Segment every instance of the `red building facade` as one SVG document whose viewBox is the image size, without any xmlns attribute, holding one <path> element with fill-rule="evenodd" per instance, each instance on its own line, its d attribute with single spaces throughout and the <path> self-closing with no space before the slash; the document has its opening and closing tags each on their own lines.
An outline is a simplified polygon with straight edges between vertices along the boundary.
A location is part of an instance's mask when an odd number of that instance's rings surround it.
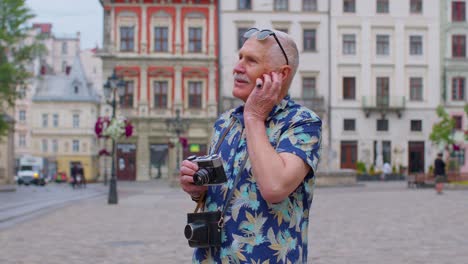
<svg viewBox="0 0 468 264">
<path fill-rule="evenodd" d="M 176 160 L 190 154 L 203 154 L 209 142 L 213 122 L 217 116 L 219 90 L 218 79 L 218 0 L 207 0 L 100 0 L 104 13 L 104 35 L 103 48 L 99 54 L 103 61 L 103 82 L 111 75 L 113 70 L 126 81 L 126 88 L 119 91 L 117 113 L 131 119 L 136 131 L 135 136 L 117 144 L 118 153 L 128 153 L 117 158 L 117 175 L 119 179 L 134 180 L 143 180 L 172 174 L 176 166 Z M 179 147 L 179 141 L 173 128 L 167 124 L 175 120 L 177 111 L 180 118 L 190 123 L 187 129 L 180 131 L 179 136 L 187 139 L 188 144 L 185 149 Z M 125 173 L 119 176 L 119 165 Z"/>
</svg>

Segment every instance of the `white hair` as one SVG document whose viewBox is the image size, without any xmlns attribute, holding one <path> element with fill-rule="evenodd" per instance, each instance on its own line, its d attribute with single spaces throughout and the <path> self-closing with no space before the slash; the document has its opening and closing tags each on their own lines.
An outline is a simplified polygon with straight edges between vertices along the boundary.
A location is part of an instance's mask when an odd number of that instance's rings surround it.
<svg viewBox="0 0 468 264">
<path fill-rule="evenodd" d="M 276 30 L 273 30 L 284 50 L 288 59 L 289 66 L 291 67 L 291 76 L 289 82 L 291 82 L 297 71 L 299 64 L 299 53 L 295 42 L 290 35 L 284 32 Z M 270 47 L 269 53 L 274 55 L 272 60 L 275 65 L 282 65 L 285 61 L 283 53 L 278 45 L 275 40 L 275 44 Z"/>
</svg>

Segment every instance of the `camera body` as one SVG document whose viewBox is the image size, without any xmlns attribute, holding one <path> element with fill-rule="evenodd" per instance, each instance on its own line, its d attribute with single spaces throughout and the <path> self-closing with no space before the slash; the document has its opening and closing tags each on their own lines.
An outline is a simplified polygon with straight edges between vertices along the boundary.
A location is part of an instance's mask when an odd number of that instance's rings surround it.
<svg viewBox="0 0 468 264">
<path fill-rule="evenodd" d="M 196 185 L 216 185 L 221 184 L 227 181 L 226 175 L 223 166 L 222 160 L 220 156 L 216 154 L 211 155 L 199 156 L 192 155 L 186 159 L 198 164 L 199 169 L 193 176 L 195 186 Z"/>
<path fill-rule="evenodd" d="M 190 247 L 194 248 L 198 248 L 219 247 L 221 244 L 221 228 L 218 223 L 221 217 L 221 211 L 215 211 L 211 212 L 191 213 L 187 214 L 187 225 L 185 226 L 184 233 Z"/>
</svg>

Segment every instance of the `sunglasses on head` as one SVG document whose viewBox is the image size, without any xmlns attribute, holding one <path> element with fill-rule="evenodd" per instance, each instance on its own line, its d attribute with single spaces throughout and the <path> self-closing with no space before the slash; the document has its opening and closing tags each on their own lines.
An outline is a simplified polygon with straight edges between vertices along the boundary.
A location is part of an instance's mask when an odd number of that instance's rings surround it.
<svg viewBox="0 0 468 264">
<path fill-rule="evenodd" d="M 286 60 L 286 65 L 289 65 L 288 57 L 287 56 L 284 49 L 276 35 L 272 30 L 266 29 L 260 30 L 257 28 L 250 28 L 244 33 L 243 37 L 245 38 L 249 38 L 256 33 L 256 39 L 259 40 L 264 40 L 270 36 L 273 36 L 280 48 Z"/>
</svg>

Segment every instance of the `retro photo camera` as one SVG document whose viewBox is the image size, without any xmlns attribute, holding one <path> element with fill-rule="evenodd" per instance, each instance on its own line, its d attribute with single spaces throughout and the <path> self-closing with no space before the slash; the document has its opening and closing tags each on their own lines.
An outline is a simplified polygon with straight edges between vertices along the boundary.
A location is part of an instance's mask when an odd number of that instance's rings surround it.
<svg viewBox="0 0 468 264">
<path fill-rule="evenodd" d="M 185 236 L 188 241 L 190 247 L 195 248 L 200 248 L 217 247 L 221 246 L 221 227 L 219 223 L 221 216 L 221 211 L 215 211 L 211 212 L 191 213 L 187 214 L 187 225 L 185 226 L 184 233 Z"/>
<path fill-rule="evenodd" d="M 222 161 L 220 156 L 216 154 L 211 155 L 201 156 L 198 157 L 194 155 L 187 158 L 190 162 L 191 161 L 198 164 L 199 169 L 193 176 L 194 184 L 199 186 L 204 185 L 215 185 L 223 183 L 227 181 L 226 175 L 223 166 Z"/>
</svg>

